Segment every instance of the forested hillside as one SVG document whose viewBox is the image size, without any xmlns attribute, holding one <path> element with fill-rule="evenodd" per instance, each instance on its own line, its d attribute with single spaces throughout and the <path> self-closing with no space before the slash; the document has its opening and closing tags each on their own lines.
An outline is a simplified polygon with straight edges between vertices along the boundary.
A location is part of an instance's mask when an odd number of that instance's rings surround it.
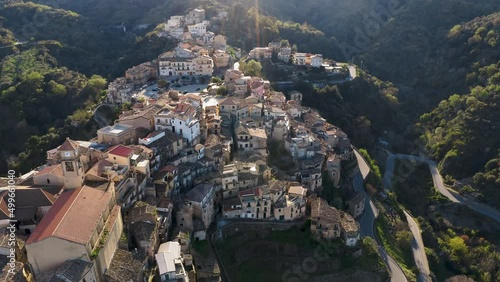
<svg viewBox="0 0 500 282">
<path fill-rule="evenodd" d="M 102 98 L 107 84 L 106 78 L 111 79 L 122 75 L 126 69 L 132 66 L 155 58 L 161 53 L 172 48 L 175 43 L 171 40 L 157 37 L 154 29 L 150 32 L 142 31 L 125 33 L 122 29 L 94 21 L 95 14 L 89 17 L 68 10 L 29 2 L 17 1 L 4 2 L 0 10 L 0 101 L 2 123 L 0 127 L 2 163 L 0 161 L 0 171 L 6 171 L 7 163 L 22 173 L 43 163 L 46 157 L 44 152 L 60 143 L 66 137 L 89 139 L 94 135 L 96 129 L 91 118 L 91 111 Z M 52 5 L 59 3 L 55 1 L 48 1 Z"/>
<path fill-rule="evenodd" d="M 404 120 L 399 111 L 398 90 L 393 84 L 382 81 L 366 73 L 361 72 L 360 76 L 355 79 L 351 82 L 335 86 L 329 86 L 320 89 L 306 83 L 300 83 L 294 87 L 304 94 L 303 104 L 319 110 L 323 117 L 324 117 L 334 124 L 342 128 L 348 134 L 355 145 L 366 148 L 373 148 L 376 141 L 377 136 L 381 136 L 386 128 L 392 128 L 405 127 L 399 120 Z"/>
<path fill-rule="evenodd" d="M 106 80 L 99 76 L 88 77 L 63 67 L 57 67 L 57 61 L 50 55 L 45 47 L 40 46 L 8 57 L 2 63 L 0 76 L 3 87 L 0 98 L 0 117 L 2 121 L 0 125 L 1 147 L 2 162 L 0 168 L 5 171 L 7 162 L 11 164 L 11 167 L 23 171 L 42 164 L 45 157 L 45 151 L 57 145 L 67 136 L 85 138 L 85 131 L 91 131 L 90 115 L 86 112 L 102 99 L 103 91 L 107 85 Z M 17 157 L 15 155 L 25 151 Z M 9 85 L 6 89 L 5 85 Z"/>
<path fill-rule="evenodd" d="M 274 40 L 288 40 L 293 48 L 305 52 L 322 53 L 335 60 L 344 61 L 346 54 L 358 64 L 362 61 L 369 72 L 360 71 L 360 76 L 352 82 L 334 87 L 317 89 L 305 84 L 296 85 L 305 92 L 305 103 L 317 108 L 351 135 L 355 144 L 370 148 L 376 138 L 388 131 L 396 150 L 410 149 L 422 130 L 426 132 L 423 139 L 447 176 L 459 179 L 475 176 L 470 186 L 491 195 L 498 185 L 498 129 L 495 111 L 498 107 L 498 41 L 498 14 L 473 19 L 500 9 L 500 2 L 487 0 L 471 1 L 456 0 L 434 1 L 383 1 L 271 0 L 267 1 L 191 0 L 187 1 L 133 0 L 124 5 L 119 0 L 61 1 L 40 0 L 33 2 L 12 0 L 3 2 L 0 12 L 0 55 L 3 59 L 0 80 L 1 106 L 6 109 L 3 114 L 8 122 L 3 124 L 2 133 L 19 128 L 18 137 L 3 141 L 8 145 L 2 147 L 4 160 L 22 151 L 26 147 L 12 144 L 24 144 L 30 135 L 45 135 L 51 127 L 64 125 L 79 108 L 76 120 L 88 117 L 84 110 L 97 101 L 100 94 L 82 90 L 94 73 L 110 80 L 121 75 L 129 67 L 151 59 L 174 46 L 175 42 L 155 36 L 164 19 L 198 6 L 205 8 L 209 18 L 223 8 L 229 10 L 229 20 L 213 22 L 213 30 L 227 35 L 230 45 L 247 50 Z M 72 102 L 67 110 L 53 113 L 50 104 Z M 416 128 L 409 130 L 425 112 Z M 46 94 L 33 97 L 31 91 Z"/>
<path fill-rule="evenodd" d="M 474 176 L 472 182 L 468 182 L 468 190 L 477 190 L 486 201 L 499 206 L 500 198 L 500 172 L 499 167 L 500 155 L 500 117 L 499 113 L 500 103 L 500 63 L 498 49 L 500 42 L 500 13 L 495 13 L 463 24 L 454 26 L 449 32 L 448 36 L 450 41 L 459 49 L 470 54 L 472 58 L 468 58 L 467 62 L 473 62 L 467 75 L 465 81 L 470 87 L 469 93 L 462 95 L 456 94 L 441 102 L 437 108 L 421 117 L 421 125 L 427 133 L 422 137 L 436 159 L 440 161 L 439 166 L 443 174 L 448 176 L 448 180 L 456 179 L 460 180 Z"/>
<path fill-rule="evenodd" d="M 387 129 L 404 130 L 405 125 L 403 121 L 408 120 L 404 113 L 399 112 L 400 107 L 398 99 L 398 88 L 391 83 L 382 81 L 371 75 L 361 71 L 360 76 L 350 83 L 322 88 L 317 88 L 307 83 L 299 83 L 294 87 L 304 93 L 304 104 L 317 109 L 331 122 L 341 127 L 352 137 L 355 144 L 364 147 L 373 147 L 376 136 L 380 136 Z M 237 4 L 232 6 L 228 20 L 220 24 L 220 31 L 227 35 L 230 44 L 248 50 L 256 46 L 266 46 L 270 41 L 283 40 L 292 45 L 292 49 L 300 51 L 323 53 L 327 58 L 335 58 L 335 51 L 326 47 L 334 44 L 335 39 L 327 38 L 323 32 L 307 24 L 301 24 L 289 21 L 283 21 L 261 14 L 256 7 L 246 9 L 241 5 Z M 264 67 L 270 67 L 267 63 Z"/>
</svg>

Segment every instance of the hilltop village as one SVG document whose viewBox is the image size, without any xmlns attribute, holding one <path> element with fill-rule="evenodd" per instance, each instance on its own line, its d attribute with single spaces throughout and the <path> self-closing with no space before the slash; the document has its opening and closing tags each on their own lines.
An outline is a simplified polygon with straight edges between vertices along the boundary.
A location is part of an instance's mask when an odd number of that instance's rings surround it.
<svg viewBox="0 0 500 282">
<path fill-rule="evenodd" d="M 105 125 L 97 110 L 94 118 L 102 126 L 92 140 L 67 140 L 59 146 L 47 152 L 47 163 L 16 179 L 17 275 L 31 281 L 144 281 L 154 276 L 160 281 L 219 281 L 221 275 L 216 261 L 209 267 L 195 267 L 207 263 L 193 256 L 191 251 L 193 242 L 208 240 L 218 227 L 231 222 L 289 222 L 310 220 L 310 231 L 316 238 L 341 239 L 347 247 L 357 248 L 360 236 L 358 219 L 364 214 L 365 197 L 353 191 L 348 197 L 345 211 L 333 207 L 321 196 L 325 189 L 340 189 L 343 177 L 342 164 L 354 160 L 354 153 L 348 136 L 339 128 L 329 123 L 315 110 L 302 105 L 302 94 L 297 91 L 280 92 L 273 89 L 270 82 L 261 77 L 247 75 L 239 69 L 238 59 L 269 60 L 275 55 L 280 62 L 300 68 L 322 68 L 326 72 L 337 72 L 343 69 L 318 54 L 292 52 L 292 48 L 281 42 L 272 42 L 266 47 L 257 46 L 245 56 L 241 50 L 227 46 L 226 37 L 209 31 L 210 24 L 203 9 L 193 9 L 185 15 L 171 16 L 158 36 L 173 38 L 179 42 L 175 49 L 158 55 L 158 59 L 129 68 L 123 76 L 109 83 L 106 101 L 101 107 L 129 105 L 111 125 Z M 0 225 L 5 229 L 9 224 L 7 192 L 3 192 L 0 198 Z M 3 258 L 9 252 L 7 232 L 2 239 Z M 227 17 L 227 12 L 221 12 L 217 17 Z"/>
</svg>

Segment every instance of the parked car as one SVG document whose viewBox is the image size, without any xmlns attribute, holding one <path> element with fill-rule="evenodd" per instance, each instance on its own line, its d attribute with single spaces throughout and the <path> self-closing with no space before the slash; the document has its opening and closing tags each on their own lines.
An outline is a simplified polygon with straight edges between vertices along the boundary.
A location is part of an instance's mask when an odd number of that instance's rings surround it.
<svg viewBox="0 0 500 282">
<path fill-rule="evenodd" d="M 196 91 L 200 91 L 201 89 L 200 88 L 196 88 Z"/>
<path fill-rule="evenodd" d="M 159 91 L 159 88 L 154 88 L 151 90 L 155 92 Z"/>
<path fill-rule="evenodd" d="M 187 94 L 188 92 L 186 89 L 183 93 L 183 94 Z"/>
</svg>

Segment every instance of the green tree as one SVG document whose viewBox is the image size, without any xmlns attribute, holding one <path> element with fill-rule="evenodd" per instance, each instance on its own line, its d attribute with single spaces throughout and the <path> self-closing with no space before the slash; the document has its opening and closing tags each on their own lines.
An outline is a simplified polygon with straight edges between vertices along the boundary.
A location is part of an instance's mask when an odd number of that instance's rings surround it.
<svg viewBox="0 0 500 282">
<path fill-rule="evenodd" d="M 413 235 L 410 231 L 404 230 L 400 231 L 399 230 L 396 234 L 396 241 L 399 247 L 402 249 L 407 251 L 411 249 L 411 243 L 413 239 Z"/>
<path fill-rule="evenodd" d="M 213 83 L 219 84 L 223 82 L 222 81 L 219 77 L 215 76 L 211 78 L 210 82 Z"/>
<path fill-rule="evenodd" d="M 227 95 L 228 91 L 226 87 L 225 86 L 222 86 L 218 87 L 217 91 L 217 95 L 222 96 L 223 96 Z"/>
<path fill-rule="evenodd" d="M 260 76 L 261 74 L 262 67 L 261 63 L 254 60 L 253 60 L 248 61 L 248 62 L 240 64 L 240 69 L 245 75 L 250 76 Z"/>
<path fill-rule="evenodd" d="M 52 80 L 48 82 L 49 92 L 58 97 L 65 96 L 67 92 L 67 90 L 65 86 L 56 82 L 53 80 Z"/>
<path fill-rule="evenodd" d="M 165 89 L 169 87 L 170 83 L 168 82 L 164 79 L 160 79 L 158 82 L 158 86 L 159 88 L 163 88 Z"/>
</svg>

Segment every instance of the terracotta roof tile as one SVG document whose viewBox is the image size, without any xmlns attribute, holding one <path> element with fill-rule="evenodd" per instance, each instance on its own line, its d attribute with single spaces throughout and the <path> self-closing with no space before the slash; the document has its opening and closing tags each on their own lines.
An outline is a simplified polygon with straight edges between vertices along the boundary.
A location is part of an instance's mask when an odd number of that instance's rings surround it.
<svg viewBox="0 0 500 282">
<path fill-rule="evenodd" d="M 56 164 L 58 165 L 54 165 L 46 167 L 38 172 L 35 176 L 39 176 L 47 174 L 53 174 L 61 176 L 63 175 L 62 168 L 61 164 Z"/>
<path fill-rule="evenodd" d="M 58 151 L 72 151 L 78 148 L 78 144 L 74 141 L 68 138 L 67 138 L 63 144 L 58 148 Z"/>
<path fill-rule="evenodd" d="M 26 244 L 32 244 L 43 240 L 50 237 L 55 237 L 81 244 L 87 244 L 96 227 L 96 225 L 105 210 L 109 208 L 109 204 L 112 198 L 112 194 L 91 188 L 84 187 L 63 192 L 36 228 L 34 232 L 28 239 Z"/>
<path fill-rule="evenodd" d="M 108 154 L 111 154 L 123 157 L 128 157 L 133 153 L 133 149 L 130 148 L 122 145 L 118 145 L 116 146 L 111 148 L 108 152 Z"/>
</svg>

